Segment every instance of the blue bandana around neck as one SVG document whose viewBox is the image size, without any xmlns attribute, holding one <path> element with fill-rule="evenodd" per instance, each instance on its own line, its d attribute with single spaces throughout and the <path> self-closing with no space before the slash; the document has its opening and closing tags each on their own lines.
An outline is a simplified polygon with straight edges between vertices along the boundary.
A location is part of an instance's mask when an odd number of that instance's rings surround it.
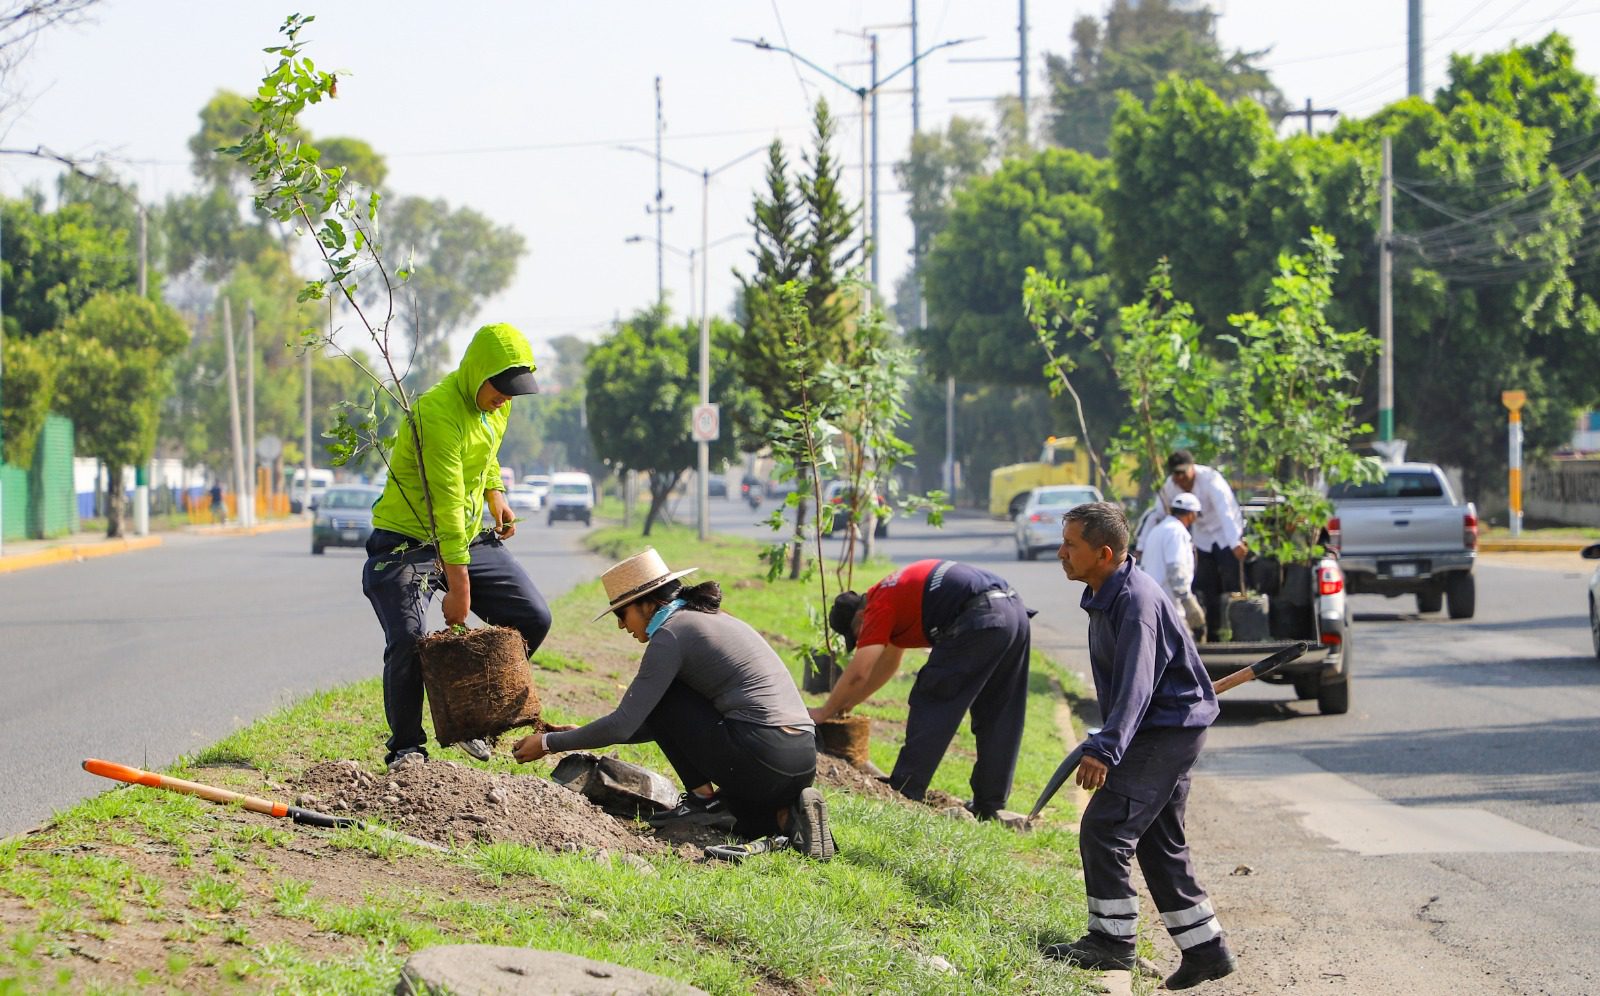
<svg viewBox="0 0 1600 996">
<path fill-rule="evenodd" d="M 679 597 L 663 605 L 655 612 L 646 628 L 646 636 L 648 640 L 673 614 L 686 605 L 686 601 Z"/>
</svg>

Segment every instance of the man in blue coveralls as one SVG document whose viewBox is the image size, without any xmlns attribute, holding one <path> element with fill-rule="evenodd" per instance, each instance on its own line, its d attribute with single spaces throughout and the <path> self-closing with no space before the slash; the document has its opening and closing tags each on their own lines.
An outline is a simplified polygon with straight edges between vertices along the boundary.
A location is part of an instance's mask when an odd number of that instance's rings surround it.
<svg viewBox="0 0 1600 996">
<path fill-rule="evenodd" d="M 1184 989 L 1231 974 L 1237 966 L 1208 897 L 1196 878 L 1185 838 L 1184 819 L 1192 769 L 1218 710 L 1214 689 L 1200 661 L 1187 626 L 1169 597 L 1127 554 L 1129 527 L 1122 509 L 1110 502 L 1079 505 L 1066 512 L 1059 557 L 1069 578 L 1087 584 L 1081 603 L 1089 616 L 1089 652 L 1103 727 L 1087 739 L 1076 779 L 1079 786 L 1094 793 L 1081 819 L 1080 846 L 1089 914 L 1088 932 L 1075 942 L 1048 946 L 1046 956 L 1098 970 L 1152 968 L 1134 953 L 1139 900 L 1130 878 L 1130 862 L 1135 853 L 1167 930 L 1183 955 L 1179 969 L 1164 982 L 1167 989 Z"/>
</svg>

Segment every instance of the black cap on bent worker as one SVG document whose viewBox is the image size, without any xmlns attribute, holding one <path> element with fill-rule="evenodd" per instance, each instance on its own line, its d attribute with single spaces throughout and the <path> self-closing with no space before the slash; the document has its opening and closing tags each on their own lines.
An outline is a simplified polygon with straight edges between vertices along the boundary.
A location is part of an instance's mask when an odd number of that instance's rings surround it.
<svg viewBox="0 0 1600 996">
<path fill-rule="evenodd" d="M 665 585 L 699 569 L 695 567 L 670 573 L 664 561 L 653 547 L 609 568 L 601 577 L 609 603 L 608 608 L 591 621 L 597 621 Z"/>
<path fill-rule="evenodd" d="M 488 379 L 489 383 L 502 394 L 509 396 L 520 396 L 540 393 L 537 382 L 530 368 L 525 366 L 515 366 L 507 369 Z"/>
<path fill-rule="evenodd" d="M 865 596 L 853 591 L 844 591 L 836 597 L 829 612 L 828 623 L 831 629 L 844 637 L 847 651 L 854 651 L 856 643 L 855 618 L 865 604 Z"/>
</svg>

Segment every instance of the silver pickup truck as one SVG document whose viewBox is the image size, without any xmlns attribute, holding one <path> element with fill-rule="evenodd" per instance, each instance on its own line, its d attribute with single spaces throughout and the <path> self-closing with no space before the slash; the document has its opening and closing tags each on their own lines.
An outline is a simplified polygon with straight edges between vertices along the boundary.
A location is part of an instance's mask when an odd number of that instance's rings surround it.
<svg viewBox="0 0 1600 996">
<path fill-rule="evenodd" d="M 1477 553 L 1478 521 L 1474 504 L 1458 500 L 1439 466 L 1422 463 L 1399 463 L 1385 467 L 1385 476 L 1376 482 L 1336 484 L 1328 492 L 1336 510 L 1328 526 L 1329 546 L 1337 551 L 1350 593 L 1371 593 L 1394 597 L 1414 593 L 1419 612 L 1438 612 L 1448 600 L 1448 616 L 1454 619 L 1472 618 L 1475 610 L 1475 582 L 1472 572 Z"/>
</svg>

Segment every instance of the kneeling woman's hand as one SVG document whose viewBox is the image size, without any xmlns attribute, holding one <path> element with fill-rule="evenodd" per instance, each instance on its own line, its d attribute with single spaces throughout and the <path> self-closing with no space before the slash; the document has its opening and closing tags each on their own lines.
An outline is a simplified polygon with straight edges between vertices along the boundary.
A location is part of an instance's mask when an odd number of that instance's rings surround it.
<svg viewBox="0 0 1600 996">
<path fill-rule="evenodd" d="M 548 754 L 544 742 L 544 733 L 539 733 L 526 736 L 517 741 L 512 750 L 513 755 L 520 763 L 527 763 L 538 760 Z M 548 724 L 545 732 L 556 732 L 570 730 L 578 728 L 575 724 Z"/>
</svg>

